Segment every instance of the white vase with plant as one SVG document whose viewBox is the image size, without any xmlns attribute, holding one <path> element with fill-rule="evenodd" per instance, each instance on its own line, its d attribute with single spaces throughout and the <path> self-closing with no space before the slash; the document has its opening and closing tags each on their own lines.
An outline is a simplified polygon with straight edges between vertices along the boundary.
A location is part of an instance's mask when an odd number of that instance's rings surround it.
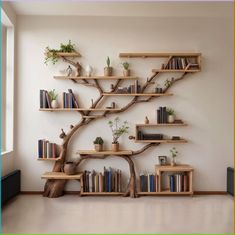
<svg viewBox="0 0 235 235">
<path fill-rule="evenodd" d="M 58 104 L 57 100 L 58 94 L 56 94 L 55 89 L 52 90 L 48 92 L 48 93 L 50 97 L 51 101 L 51 107 L 54 109 L 58 108 L 59 105 Z"/>
<path fill-rule="evenodd" d="M 117 116 L 112 122 L 111 119 L 108 123 L 109 126 L 112 132 L 113 141 L 112 142 L 112 151 L 116 152 L 119 151 L 119 144 L 118 139 L 124 134 L 128 133 L 129 126 L 127 121 L 124 121 L 121 125 L 120 120 Z"/>
<path fill-rule="evenodd" d="M 171 164 L 171 166 L 175 166 L 176 165 L 176 161 L 175 158 L 177 157 L 178 153 L 178 152 L 174 146 L 170 151 L 172 159 Z"/>
<path fill-rule="evenodd" d="M 110 65 L 110 59 L 108 56 L 106 60 L 106 65 L 107 65 L 104 69 L 104 76 L 112 76 L 112 70 L 113 70 L 111 66 Z"/>
<path fill-rule="evenodd" d="M 123 69 L 123 73 L 124 77 L 126 77 L 130 76 L 130 69 L 129 68 L 130 64 L 127 62 L 123 62 L 122 64 L 124 71 Z"/>
<path fill-rule="evenodd" d="M 169 108 L 167 108 L 166 112 L 167 110 L 167 122 L 170 123 L 174 123 L 175 119 L 175 113 L 173 109 Z"/>
</svg>

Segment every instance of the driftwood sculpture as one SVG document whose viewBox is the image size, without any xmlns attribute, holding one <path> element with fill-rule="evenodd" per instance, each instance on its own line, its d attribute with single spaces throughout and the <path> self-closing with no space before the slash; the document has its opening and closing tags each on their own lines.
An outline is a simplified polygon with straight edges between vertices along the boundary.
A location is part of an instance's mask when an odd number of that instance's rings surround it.
<svg viewBox="0 0 235 235">
<path fill-rule="evenodd" d="M 60 172 L 63 166 L 66 161 L 67 154 L 67 150 L 69 142 L 75 133 L 82 127 L 98 119 L 105 117 L 109 115 L 123 112 L 127 110 L 133 106 L 139 103 L 149 102 L 151 100 L 158 97 L 156 96 L 152 96 L 145 98 L 139 96 L 135 96 L 127 105 L 123 107 L 119 110 L 113 110 L 111 109 L 106 111 L 101 115 L 94 116 L 93 111 L 78 111 L 81 115 L 81 121 L 74 125 L 70 125 L 70 129 L 66 134 L 62 128 L 61 131 L 60 138 L 63 140 L 61 146 L 60 144 L 61 152 L 60 150 L 59 160 L 56 161 L 52 171 L 55 172 Z M 115 156 L 125 159 L 129 165 L 130 177 L 126 192 L 125 192 L 124 196 L 137 197 L 136 184 L 136 176 L 135 169 L 132 157 L 136 156 L 142 153 L 150 147 L 159 145 L 159 143 L 151 143 L 146 145 L 138 151 L 133 151 L 131 156 L 119 155 Z M 54 180 L 48 179 L 45 185 L 44 190 L 44 196 L 53 198 L 58 197 L 63 195 L 65 186 L 66 184 L 66 180 Z M 91 108 L 95 109 L 105 99 L 104 92 L 98 80 L 94 78 L 94 81 L 84 79 L 80 81 L 74 79 L 70 79 L 75 83 L 96 88 L 100 94 L 98 98 L 92 102 Z M 92 159 L 103 159 L 110 156 L 81 155 L 79 159 L 77 160 L 76 165 L 79 166 L 79 164 L 85 160 Z M 172 80 L 168 82 L 166 87 L 163 89 L 163 93 L 166 93 L 168 89 L 172 86 L 177 82 L 181 80 L 189 73 L 183 72 L 181 76 Z M 144 93 L 147 88 L 152 84 L 154 80 L 160 72 L 154 72 L 150 78 L 148 78 L 142 88 L 141 93 Z M 81 65 L 65 57 L 63 57 L 64 60 L 75 67 L 80 74 Z M 122 81 L 121 79 L 118 79 L 112 87 L 112 92 L 115 92 Z"/>
</svg>

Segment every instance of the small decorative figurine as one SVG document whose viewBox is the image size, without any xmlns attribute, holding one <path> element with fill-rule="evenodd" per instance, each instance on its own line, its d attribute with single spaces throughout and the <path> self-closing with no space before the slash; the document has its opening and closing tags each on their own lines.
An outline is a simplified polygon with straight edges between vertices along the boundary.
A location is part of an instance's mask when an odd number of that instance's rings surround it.
<svg viewBox="0 0 235 235">
<path fill-rule="evenodd" d="M 89 65 L 87 65 L 85 69 L 86 75 L 87 77 L 91 77 L 92 71 L 93 73 L 93 68 Z"/>
<path fill-rule="evenodd" d="M 149 124 L 149 120 L 147 116 L 145 118 L 145 124 Z"/>
<path fill-rule="evenodd" d="M 67 76 L 72 76 L 72 73 L 73 71 L 70 65 L 69 65 L 67 69 L 66 68 Z"/>
<path fill-rule="evenodd" d="M 76 64 L 76 72 L 75 76 L 78 77 L 80 76 L 82 67 L 78 61 Z"/>
</svg>

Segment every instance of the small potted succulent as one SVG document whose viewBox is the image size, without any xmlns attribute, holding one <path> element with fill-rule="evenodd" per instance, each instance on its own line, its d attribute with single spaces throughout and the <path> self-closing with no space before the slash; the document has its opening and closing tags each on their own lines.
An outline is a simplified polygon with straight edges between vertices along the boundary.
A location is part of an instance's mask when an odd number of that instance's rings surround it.
<svg viewBox="0 0 235 235">
<path fill-rule="evenodd" d="M 119 144 L 118 140 L 123 134 L 128 133 L 129 126 L 128 125 L 127 121 L 125 121 L 121 124 L 120 125 L 120 120 L 117 116 L 112 122 L 111 119 L 108 123 L 109 126 L 112 132 L 113 139 L 112 144 L 112 151 L 116 152 L 119 151 Z"/>
<path fill-rule="evenodd" d="M 123 62 L 122 64 L 124 71 L 123 69 L 123 73 L 124 77 L 126 77 L 130 76 L 130 69 L 129 68 L 130 64 L 127 62 Z"/>
<path fill-rule="evenodd" d="M 178 152 L 174 146 L 170 151 L 172 159 L 171 164 L 171 166 L 175 166 L 176 164 L 175 158 L 177 157 Z"/>
<path fill-rule="evenodd" d="M 110 65 L 110 59 L 111 58 L 107 57 L 106 62 L 107 65 L 104 69 L 104 76 L 112 76 L 112 70 L 113 70 L 111 66 Z"/>
<path fill-rule="evenodd" d="M 57 99 L 58 95 L 55 91 L 55 89 L 54 89 L 50 91 L 49 90 L 48 94 L 51 100 L 51 107 L 54 109 L 58 108 L 59 105 L 58 104 Z"/>
<path fill-rule="evenodd" d="M 166 112 L 167 110 L 167 122 L 170 123 L 174 123 L 175 117 L 175 113 L 173 109 L 169 108 L 167 108 Z"/>
<path fill-rule="evenodd" d="M 96 139 L 92 142 L 94 143 L 95 151 L 99 152 L 103 150 L 103 144 L 104 142 L 102 138 L 100 137 L 96 137 Z"/>
</svg>

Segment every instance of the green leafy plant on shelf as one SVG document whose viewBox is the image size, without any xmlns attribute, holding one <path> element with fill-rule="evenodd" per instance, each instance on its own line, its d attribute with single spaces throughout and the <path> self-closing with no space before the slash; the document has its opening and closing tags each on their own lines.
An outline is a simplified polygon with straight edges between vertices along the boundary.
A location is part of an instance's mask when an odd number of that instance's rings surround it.
<svg viewBox="0 0 235 235">
<path fill-rule="evenodd" d="M 176 165 L 175 157 L 176 158 L 178 154 L 178 152 L 174 146 L 171 150 L 170 148 L 170 151 L 172 159 L 171 165 L 174 166 Z"/>
<path fill-rule="evenodd" d="M 174 115 L 175 111 L 171 108 L 167 108 L 166 111 L 168 115 Z"/>
<path fill-rule="evenodd" d="M 57 99 L 58 95 L 55 91 L 55 89 L 52 90 L 48 92 L 48 93 L 50 97 L 50 98 L 52 101 Z"/>
<path fill-rule="evenodd" d="M 127 70 L 129 69 L 130 65 L 130 63 L 126 62 L 122 62 L 124 63 L 121 63 L 124 69 Z"/>
<path fill-rule="evenodd" d="M 96 137 L 96 139 L 92 142 L 95 144 L 97 144 L 102 145 L 104 142 L 102 138 L 100 137 Z"/>
<path fill-rule="evenodd" d="M 60 45 L 60 49 L 51 49 L 48 45 L 45 50 L 45 51 L 44 55 L 45 53 L 45 58 L 44 62 L 46 65 L 51 61 L 53 65 L 57 62 L 59 57 L 57 53 L 61 52 L 68 53 L 75 52 L 75 44 L 73 44 L 72 45 L 71 40 L 69 40 L 68 44 L 65 44 L 61 43 Z"/>
</svg>

